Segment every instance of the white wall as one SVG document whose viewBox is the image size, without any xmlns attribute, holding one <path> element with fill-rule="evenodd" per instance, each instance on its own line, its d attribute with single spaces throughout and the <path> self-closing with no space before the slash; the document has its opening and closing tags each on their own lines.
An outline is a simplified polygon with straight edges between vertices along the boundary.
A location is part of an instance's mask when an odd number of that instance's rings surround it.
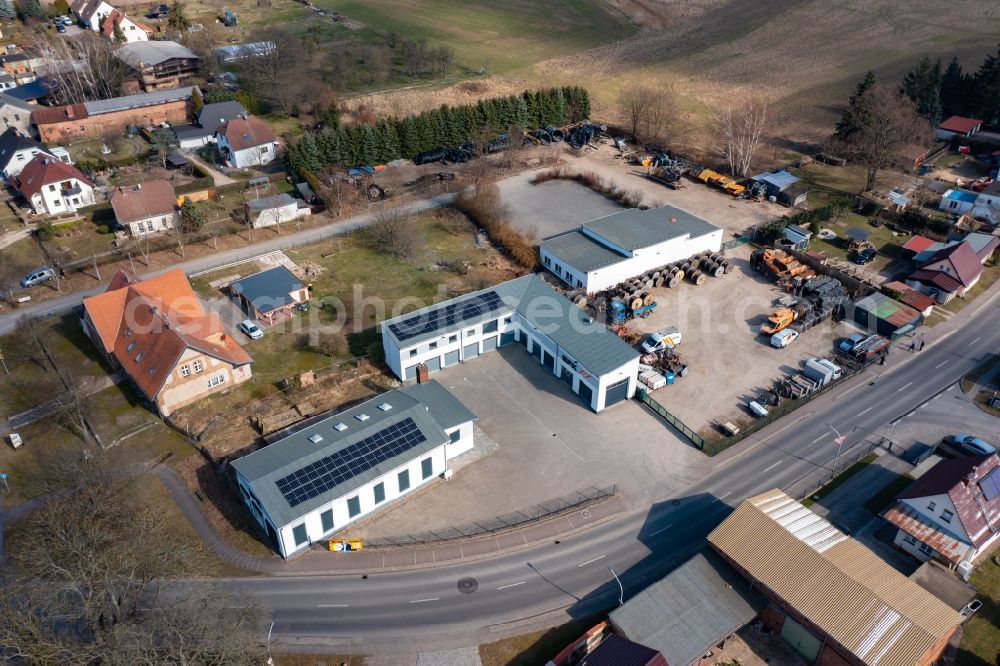
<svg viewBox="0 0 1000 666">
<path fill-rule="evenodd" d="M 165 231 L 172 228 L 176 225 L 177 212 L 166 215 L 159 215 L 144 219 L 128 223 L 128 226 L 133 237 L 151 233 L 155 233 Z"/>
<path fill-rule="evenodd" d="M 262 210 L 254 221 L 253 228 L 261 228 L 274 225 L 285 222 L 294 221 L 297 217 L 297 204 L 293 202 L 288 205 Z"/>
<path fill-rule="evenodd" d="M 921 561 L 928 561 L 934 557 L 934 553 L 926 553 L 920 550 L 921 543 L 918 539 L 914 544 L 907 541 L 908 535 L 903 530 L 899 529 L 894 539 L 894 543 L 897 547 Z"/>
<path fill-rule="evenodd" d="M 466 360 L 465 348 L 474 345 L 478 355 L 483 353 L 483 340 L 492 337 L 497 337 L 503 332 L 520 330 L 515 322 L 508 324 L 503 321 L 507 318 L 514 316 L 512 310 L 500 310 L 497 315 L 498 329 L 493 332 L 483 332 L 487 322 L 468 326 L 459 331 L 443 334 L 433 339 L 424 341 L 414 346 L 398 350 L 388 334 L 383 333 L 383 344 L 386 355 L 387 362 L 399 378 L 404 379 L 411 378 L 416 375 L 407 375 L 415 366 L 437 358 L 444 368 L 444 359 L 449 352 L 459 351 L 460 361 Z"/>
<path fill-rule="evenodd" d="M 449 442 L 445 447 L 447 461 L 473 448 L 473 424 L 471 421 L 452 428 L 446 429 L 445 432 L 450 436 L 455 432 L 459 433 L 457 442 Z"/>
<path fill-rule="evenodd" d="M 220 150 L 225 157 L 224 149 L 228 149 L 232 154 L 231 165 L 240 168 L 245 168 L 251 166 L 268 164 L 276 159 L 278 155 L 278 142 L 272 143 L 237 151 L 233 151 L 224 134 L 217 132 L 216 139 Z"/>
<path fill-rule="evenodd" d="M 957 214 L 962 214 L 971 210 L 974 206 L 976 202 L 969 202 L 948 198 L 947 194 L 952 191 L 950 190 L 943 195 L 942 196 L 939 205 L 939 209 L 946 212 Z"/>
<path fill-rule="evenodd" d="M 18 151 L 13 154 L 9 162 L 3 171 L 3 175 L 8 180 L 13 177 L 19 175 L 25 166 L 36 155 L 46 151 L 36 148 Z"/>
<path fill-rule="evenodd" d="M 67 212 L 75 212 L 77 208 L 89 206 L 95 203 L 95 199 L 92 187 L 75 179 L 70 179 L 74 185 L 78 185 L 81 189 L 81 193 L 65 197 L 59 183 L 47 184 L 32 199 L 32 205 L 36 213 L 42 214 L 46 213 L 52 215 Z"/>
</svg>

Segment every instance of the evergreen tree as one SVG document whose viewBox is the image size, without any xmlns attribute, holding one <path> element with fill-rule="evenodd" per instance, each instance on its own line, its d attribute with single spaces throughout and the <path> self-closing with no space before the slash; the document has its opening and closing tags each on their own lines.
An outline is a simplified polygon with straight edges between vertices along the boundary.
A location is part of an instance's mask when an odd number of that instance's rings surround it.
<svg viewBox="0 0 1000 666">
<path fill-rule="evenodd" d="M 115 21 L 113 24 L 113 30 L 112 41 L 118 44 L 122 44 L 127 42 L 127 38 L 122 30 L 119 22 Z"/>
<path fill-rule="evenodd" d="M 416 132 L 416 153 L 431 150 L 439 146 L 436 123 L 436 114 L 432 111 L 422 112 L 415 120 Z"/>
<path fill-rule="evenodd" d="M 589 92 L 584 87 L 577 87 L 578 94 L 577 105 L 579 115 L 574 122 L 577 122 L 589 119 L 591 114 L 591 108 L 589 96 Z"/>
<path fill-rule="evenodd" d="M 359 130 L 357 126 L 352 124 L 346 124 L 337 129 L 339 145 L 340 145 L 341 164 L 345 166 L 353 166 L 360 163 L 359 150 Z"/>
<path fill-rule="evenodd" d="M 566 112 L 567 106 L 563 88 L 557 88 L 552 91 L 553 118 L 551 124 L 559 126 L 566 124 L 567 120 Z"/>
<path fill-rule="evenodd" d="M 45 20 L 47 16 L 39 0 L 19 0 L 17 6 L 18 14 L 22 20 L 35 19 Z"/>
<path fill-rule="evenodd" d="M 864 114 L 862 100 L 865 93 L 873 88 L 875 84 L 875 75 L 870 69 L 864 78 L 857 86 L 854 94 L 850 99 L 848 105 L 837 124 L 836 129 L 836 136 L 840 141 L 848 142 L 866 125 L 865 120 L 860 114 Z"/>
<path fill-rule="evenodd" d="M 400 149 L 400 153 L 402 157 L 409 159 L 418 152 L 418 140 L 415 116 L 409 115 L 397 124 L 397 132 L 399 137 Z"/>
<path fill-rule="evenodd" d="M 1000 49 L 998 49 L 997 55 L 988 55 L 973 78 L 974 104 L 972 110 L 977 118 L 982 119 L 986 125 L 995 125 L 1000 124 Z"/>
<path fill-rule="evenodd" d="M 169 6 L 167 14 L 167 24 L 169 28 L 178 31 L 184 31 L 191 26 L 191 22 L 186 14 L 183 3 L 179 0 L 176 0 Z"/>
<path fill-rule="evenodd" d="M 499 125 L 490 100 L 484 100 L 480 99 L 477 104 L 478 115 L 480 118 L 483 125 L 491 127 L 498 127 Z"/>
<path fill-rule="evenodd" d="M 528 111 L 528 107 L 526 101 L 522 95 L 515 98 L 515 110 L 513 122 L 511 126 L 523 129 L 529 125 L 530 121 L 530 115 Z"/>
<path fill-rule="evenodd" d="M 905 75 L 900 86 L 900 93 L 911 99 L 916 105 L 919 114 L 928 119 L 931 124 L 935 126 L 941 122 L 941 104 L 940 100 L 942 77 L 941 64 L 940 60 L 932 61 L 926 55 L 920 61 L 916 67 Z"/>
<path fill-rule="evenodd" d="M 536 128 L 539 124 L 538 119 L 538 102 L 536 94 L 529 91 L 524 91 L 522 95 L 527 109 L 527 117 L 524 129 Z"/>
<path fill-rule="evenodd" d="M 362 124 L 359 129 L 359 137 L 357 161 L 352 164 L 356 166 L 372 165 L 378 162 L 378 144 L 373 126 L 366 124 Z"/>
<path fill-rule="evenodd" d="M 323 165 L 317 143 L 315 137 L 315 133 L 308 131 L 303 134 L 298 146 L 299 152 L 299 159 L 301 167 L 311 172 L 319 171 Z"/>
<path fill-rule="evenodd" d="M 335 128 L 327 128 L 317 136 L 317 147 L 319 151 L 321 163 L 325 166 L 342 164 L 340 150 L 339 133 L 335 131 Z"/>
<path fill-rule="evenodd" d="M 963 73 L 962 67 L 957 58 L 953 58 L 949 63 L 942 76 L 940 91 L 940 97 L 943 116 L 962 115 L 967 114 L 968 102 L 968 76 Z"/>
<path fill-rule="evenodd" d="M 384 164 L 396 159 L 400 158 L 399 139 L 394 125 L 384 119 L 379 121 L 376 127 L 376 131 L 378 154 L 378 161 Z"/>
<path fill-rule="evenodd" d="M 11 20 L 17 18 L 17 11 L 12 0 L 0 0 L 0 19 Z"/>
</svg>

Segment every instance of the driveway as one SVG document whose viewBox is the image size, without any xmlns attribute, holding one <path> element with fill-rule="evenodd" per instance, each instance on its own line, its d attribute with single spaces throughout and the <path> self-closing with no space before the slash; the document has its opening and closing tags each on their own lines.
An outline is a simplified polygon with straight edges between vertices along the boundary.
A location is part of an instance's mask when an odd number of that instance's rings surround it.
<svg viewBox="0 0 1000 666">
<path fill-rule="evenodd" d="M 236 181 L 223 173 L 192 152 L 186 153 L 188 160 L 196 164 L 213 178 L 214 186 L 221 186 L 235 183 Z"/>
<path fill-rule="evenodd" d="M 478 426 L 487 439 L 480 438 L 470 455 L 483 446 L 495 452 L 458 469 L 451 481 L 439 482 L 351 533 L 360 537 L 394 536 L 464 524 L 523 509 L 589 486 L 603 487 L 615 484 L 628 502 L 638 504 L 690 484 L 708 472 L 712 462 L 681 440 L 659 419 L 634 400 L 620 403 L 598 414 L 592 413 L 566 385 L 550 374 L 522 348 L 514 345 L 431 375 L 479 416 Z"/>
</svg>

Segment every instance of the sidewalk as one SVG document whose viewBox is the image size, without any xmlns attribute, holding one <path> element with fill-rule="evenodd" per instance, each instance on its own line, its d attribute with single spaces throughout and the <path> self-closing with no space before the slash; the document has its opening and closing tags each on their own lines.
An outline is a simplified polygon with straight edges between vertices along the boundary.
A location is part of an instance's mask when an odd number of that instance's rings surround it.
<svg viewBox="0 0 1000 666">
<path fill-rule="evenodd" d="M 0 249 L 4 249 L 14 244 L 19 241 L 29 237 L 33 231 L 33 227 L 26 227 L 2 235 L 0 238 Z"/>
</svg>

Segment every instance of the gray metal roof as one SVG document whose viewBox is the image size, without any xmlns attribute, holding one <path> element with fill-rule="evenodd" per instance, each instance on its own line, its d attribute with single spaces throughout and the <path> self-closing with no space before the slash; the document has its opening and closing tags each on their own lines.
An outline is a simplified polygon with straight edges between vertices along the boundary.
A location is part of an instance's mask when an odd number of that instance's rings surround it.
<svg viewBox="0 0 1000 666">
<path fill-rule="evenodd" d="M 468 422 L 478 420 L 476 415 L 457 399 L 438 382 L 433 380 L 423 383 L 401 388 L 397 390 L 426 406 L 443 430 L 447 430 Z"/>
<path fill-rule="evenodd" d="M 156 65 L 171 59 L 179 58 L 186 59 L 199 59 L 199 56 L 185 46 L 173 41 L 150 40 L 127 43 L 115 51 L 115 55 L 125 63 L 137 69 L 142 65 Z"/>
<path fill-rule="evenodd" d="M 659 651 L 671 666 L 689 666 L 726 637 L 752 620 L 764 605 L 763 600 L 749 589 L 750 584 L 739 576 L 715 554 L 707 550 L 692 558 L 658 582 L 651 585 L 610 614 L 610 620 L 629 639 Z"/>
<path fill-rule="evenodd" d="M 240 115 L 247 116 L 247 111 L 239 102 L 233 101 L 224 102 L 205 104 L 198 114 L 198 122 L 204 129 L 209 130 L 213 133 L 223 124 Z"/>
<path fill-rule="evenodd" d="M 277 208 L 295 203 L 295 199 L 285 192 L 277 194 L 250 200 L 245 204 L 250 208 L 257 211 L 261 211 L 273 208 Z"/>
<path fill-rule="evenodd" d="M 547 239 L 540 243 L 540 249 L 545 251 L 559 258 L 568 265 L 580 272 L 587 272 L 623 261 L 627 257 L 596 242 L 579 230 L 573 230 Z"/>
<path fill-rule="evenodd" d="M 0 91 L 0 107 L 7 105 L 13 106 L 23 110 L 30 111 L 34 110 L 35 107 L 30 104 L 26 101 Z"/>
<path fill-rule="evenodd" d="M 467 411 L 447 390 L 429 388 L 433 381 L 425 385 L 427 389 L 420 391 L 398 389 L 384 393 L 356 406 L 338 413 L 328 413 L 289 428 L 284 436 L 265 447 L 233 462 L 233 468 L 248 481 L 255 495 L 278 528 L 288 524 L 319 507 L 347 494 L 373 480 L 449 441 L 438 418 L 440 412 L 446 420 Z M 350 479 L 292 508 L 276 485 L 277 481 L 310 464 L 344 449 L 385 428 L 403 421 L 411 417 L 425 438 L 424 442 L 399 455 L 369 468 Z M 340 432 L 333 426 L 341 422 L 348 427 Z M 315 443 L 308 438 L 320 435 L 322 440 Z M 383 412 L 381 404 L 389 404 L 392 408 Z M 362 421 L 355 417 L 364 414 L 369 418 Z M 414 397 L 415 392 L 418 397 L 427 399 L 426 403 Z"/>
<path fill-rule="evenodd" d="M 582 228 L 616 246 L 628 251 L 632 251 L 687 235 L 693 238 L 705 235 L 719 230 L 719 228 L 698 217 L 672 206 L 663 206 L 655 209 L 643 210 L 637 208 L 620 211 L 585 223 Z"/>
<path fill-rule="evenodd" d="M 191 99 L 193 87 L 188 86 L 174 89 L 150 92 L 103 100 L 85 102 L 84 105 L 89 115 L 95 115 L 155 105 L 173 101 L 186 100 Z M 136 42 L 135 44 L 148 43 L 146 42 Z"/>
<path fill-rule="evenodd" d="M 290 295 L 291 292 L 303 289 L 304 285 L 284 266 L 278 266 L 270 269 L 233 282 L 230 286 L 230 290 L 234 293 L 240 295 L 250 302 L 257 311 L 264 312 L 270 312 L 295 302 Z"/>
<path fill-rule="evenodd" d="M 420 343 L 476 324 L 506 316 L 516 310 L 542 334 L 551 340 L 592 374 L 603 375 L 628 363 L 637 357 L 638 353 L 614 334 L 544 282 L 538 275 L 531 274 L 462 296 L 463 299 L 494 290 L 504 303 L 499 309 L 469 318 L 461 318 L 449 326 L 437 329 L 409 338 L 402 344 L 388 326 L 419 314 L 428 313 L 446 306 L 450 300 L 392 319 L 382 322 L 382 334 L 390 336 L 401 349 L 410 348 Z"/>
</svg>

